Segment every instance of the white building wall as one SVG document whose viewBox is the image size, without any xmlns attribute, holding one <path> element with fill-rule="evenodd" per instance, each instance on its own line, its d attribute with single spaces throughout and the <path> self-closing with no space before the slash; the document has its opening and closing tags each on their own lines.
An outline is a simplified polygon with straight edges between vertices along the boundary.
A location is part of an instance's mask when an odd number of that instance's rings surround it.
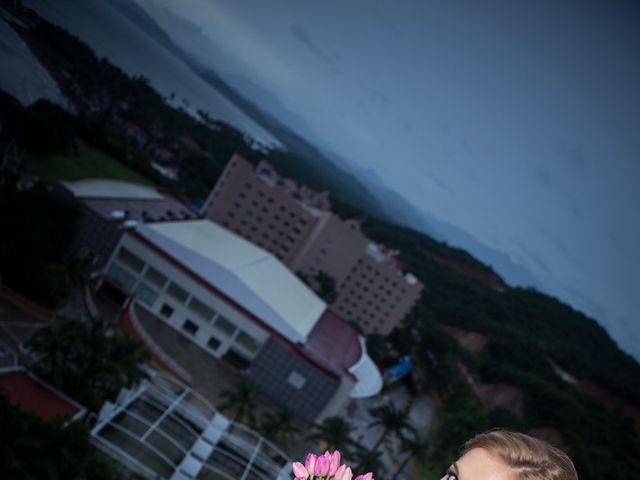
<svg viewBox="0 0 640 480">
<path fill-rule="evenodd" d="M 232 345 L 235 351 L 250 359 L 254 357 L 257 351 L 250 351 L 238 343 L 243 331 L 261 345 L 268 339 L 269 334 L 228 303 L 195 280 L 171 262 L 131 235 L 125 233 L 104 270 L 107 276 L 114 280 L 113 269 L 122 269 L 136 278 L 132 285 L 121 285 L 125 290 L 138 295 L 138 301 L 164 321 L 217 358 L 225 354 Z M 137 257 L 144 261 L 145 265 L 139 272 L 118 258 L 118 253 L 123 246 Z M 188 307 L 194 297 L 216 312 L 208 321 Z M 148 279 L 150 267 L 158 271 L 168 279 L 160 289 Z M 183 303 L 168 293 L 172 281 L 188 293 Z M 234 333 L 225 332 L 220 328 L 224 318 L 237 328 Z M 193 335 L 183 328 L 188 319 L 199 328 Z M 144 296 L 144 285 L 155 290 L 157 297 L 149 303 L 150 296 Z M 220 343 L 215 350 L 207 344 L 213 335 Z M 170 307 L 173 311 L 167 318 L 166 306 Z"/>
</svg>

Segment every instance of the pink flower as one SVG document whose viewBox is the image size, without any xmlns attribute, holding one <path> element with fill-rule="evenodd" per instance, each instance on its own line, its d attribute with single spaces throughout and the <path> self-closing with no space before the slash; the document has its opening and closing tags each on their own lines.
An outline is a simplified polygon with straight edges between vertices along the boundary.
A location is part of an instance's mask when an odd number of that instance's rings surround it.
<svg viewBox="0 0 640 480">
<path fill-rule="evenodd" d="M 307 477 L 295 477 L 294 480 L 307 480 Z"/>
<path fill-rule="evenodd" d="M 315 476 L 324 477 L 329 473 L 330 464 L 330 460 L 324 455 L 318 457 L 315 464 L 314 473 Z"/>
<path fill-rule="evenodd" d="M 339 467 L 335 473 L 335 475 L 334 480 L 351 480 L 352 478 L 352 472 L 351 468 L 343 464 Z"/>
<path fill-rule="evenodd" d="M 330 466 L 329 473 L 330 475 L 334 475 L 340 465 L 341 456 L 340 452 L 336 450 L 333 454 L 330 454 Z"/>
<path fill-rule="evenodd" d="M 306 480 L 309 475 L 309 473 L 305 466 L 303 465 L 299 462 L 294 462 L 292 465 L 292 469 L 294 474 L 296 478 L 303 478 Z"/>
<path fill-rule="evenodd" d="M 369 472 L 363 475 L 358 475 L 355 480 L 373 480 L 373 473 L 371 472 Z"/>
<path fill-rule="evenodd" d="M 315 471 L 315 465 L 317 460 L 317 456 L 313 454 L 309 453 L 306 458 L 305 461 L 305 467 L 309 475 L 313 476 Z"/>
</svg>

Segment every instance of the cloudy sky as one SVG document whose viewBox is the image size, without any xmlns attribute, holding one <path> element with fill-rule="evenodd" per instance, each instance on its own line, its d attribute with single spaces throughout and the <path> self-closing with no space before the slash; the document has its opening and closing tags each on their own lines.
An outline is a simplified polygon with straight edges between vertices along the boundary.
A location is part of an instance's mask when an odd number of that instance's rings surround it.
<svg viewBox="0 0 640 480">
<path fill-rule="evenodd" d="M 321 2 L 286 0 L 280 2 L 205 0 L 136 0 L 183 46 L 204 63 L 270 93 L 285 110 L 305 121 L 306 132 L 317 142 L 360 165 L 374 169 L 386 183 L 429 214 L 464 229 L 484 243 L 507 253 L 513 262 L 532 271 L 546 290 L 599 318 L 624 348 L 640 357 L 640 213 L 640 91 L 640 14 L 633 2 L 478 1 L 372 0 Z"/>
</svg>

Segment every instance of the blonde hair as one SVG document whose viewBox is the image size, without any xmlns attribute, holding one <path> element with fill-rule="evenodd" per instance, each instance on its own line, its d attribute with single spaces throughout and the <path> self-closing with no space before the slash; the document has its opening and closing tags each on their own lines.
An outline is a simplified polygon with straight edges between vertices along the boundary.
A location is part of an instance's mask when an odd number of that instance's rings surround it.
<svg viewBox="0 0 640 480">
<path fill-rule="evenodd" d="M 495 430 L 479 434 L 465 443 L 462 454 L 479 447 L 511 468 L 514 472 L 517 480 L 578 480 L 576 469 L 567 454 L 546 442 L 524 434 L 503 430 Z"/>
</svg>

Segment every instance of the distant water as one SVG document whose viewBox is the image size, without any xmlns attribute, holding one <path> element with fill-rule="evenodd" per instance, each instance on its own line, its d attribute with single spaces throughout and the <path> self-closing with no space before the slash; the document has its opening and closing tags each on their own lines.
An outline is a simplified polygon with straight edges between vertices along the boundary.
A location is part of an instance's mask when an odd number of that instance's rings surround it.
<svg viewBox="0 0 640 480">
<path fill-rule="evenodd" d="M 199 109 L 208 111 L 213 118 L 223 121 L 246 133 L 263 144 L 274 145 L 280 144 L 271 134 L 257 124 L 216 90 L 193 73 L 186 64 L 148 35 L 132 22 L 103 0 L 24 0 L 24 4 L 34 9 L 42 16 L 50 21 L 63 27 L 92 47 L 98 56 L 105 57 L 130 75 L 142 75 L 149 79 L 152 85 L 158 92 L 167 97 L 175 93 L 175 106 L 179 105 L 194 114 Z M 6 73 L 3 65 L 2 77 L 12 74 Z M 4 34 L 0 34 L 4 43 Z M 30 94 L 34 94 L 36 90 L 31 90 Z"/>
<path fill-rule="evenodd" d="M 0 16 L 0 62 L 2 66 L 0 70 L 0 88 L 10 93 L 21 101 L 24 105 L 28 105 L 41 98 L 45 98 L 62 105 L 66 105 L 66 101 L 59 89 L 55 81 L 42 66 L 19 36 Z"/>
</svg>

